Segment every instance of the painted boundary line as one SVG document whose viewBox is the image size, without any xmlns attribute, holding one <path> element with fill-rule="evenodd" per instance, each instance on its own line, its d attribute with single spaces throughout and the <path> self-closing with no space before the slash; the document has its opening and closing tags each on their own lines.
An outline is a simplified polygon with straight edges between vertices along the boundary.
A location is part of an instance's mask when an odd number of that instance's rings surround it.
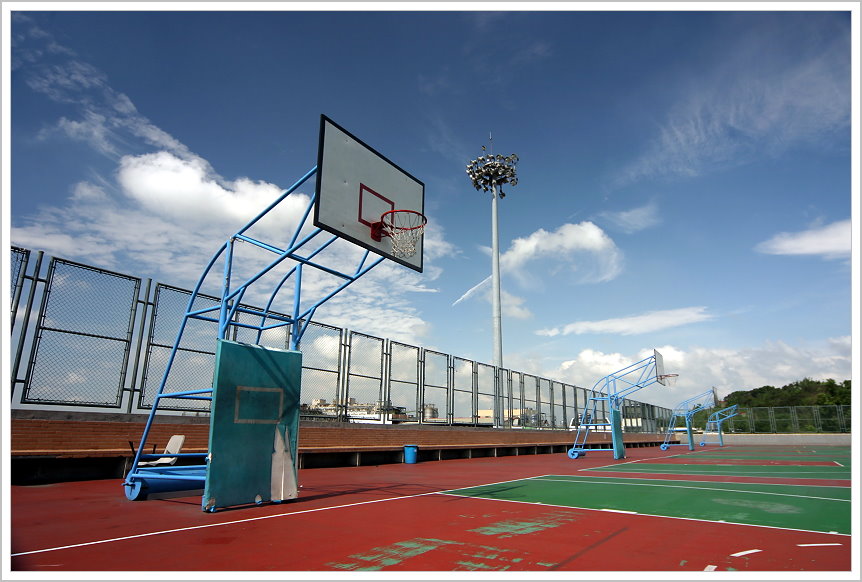
<svg viewBox="0 0 862 582">
<path fill-rule="evenodd" d="M 396 497 L 359 502 L 333 506 L 301 510 L 293 512 L 270 515 L 216 523 L 198 525 L 157 531 L 66 545 L 49 548 L 12 553 L 9 557 L 14 557 L 89 546 L 174 533 L 231 525 L 246 523 L 271 519 L 331 510 L 341 509 L 390 501 L 396 501 L 438 494 L 445 494 L 450 491 L 475 487 L 481 487 L 523 481 L 523 479 L 508 480 L 467 487 Z"/>
<path fill-rule="evenodd" d="M 723 483 L 745 485 L 776 485 L 786 487 L 807 487 L 830 488 L 849 489 L 851 485 L 817 485 L 793 483 L 774 483 L 770 482 L 766 483 L 758 482 L 701 480 L 696 477 L 703 476 L 715 476 L 713 475 L 699 474 L 701 475 L 679 475 L 686 477 L 692 477 L 681 480 L 684 482 L 707 483 Z M 598 479 L 605 478 L 647 480 L 652 480 L 666 482 L 670 482 L 675 481 L 658 477 L 651 477 L 648 473 L 644 473 L 644 476 L 639 475 L 636 477 L 621 477 L 589 475 L 550 475 L 525 478 L 526 479 L 543 479 L 547 477 L 570 477 L 573 479 Z M 748 476 L 743 475 L 738 477 L 744 478 Z M 589 469 L 582 469 L 581 471 L 589 471 Z"/>
<path fill-rule="evenodd" d="M 809 475 L 813 474 L 820 475 L 837 475 L 834 473 L 827 473 L 815 471 L 803 471 L 789 475 L 785 474 L 777 474 L 766 471 L 753 471 L 742 474 L 723 472 L 709 472 L 705 471 L 690 473 L 691 469 L 687 469 L 683 471 L 653 470 L 643 471 L 648 473 L 661 474 L 684 475 L 696 474 L 694 475 L 716 475 L 738 477 L 756 476 L 759 477 L 769 477 L 779 479 L 783 478 L 798 479 L 821 479 L 850 480 L 850 477 L 839 477 L 835 476 L 829 477 L 799 477 L 793 476 L 798 474 Z"/>
</svg>

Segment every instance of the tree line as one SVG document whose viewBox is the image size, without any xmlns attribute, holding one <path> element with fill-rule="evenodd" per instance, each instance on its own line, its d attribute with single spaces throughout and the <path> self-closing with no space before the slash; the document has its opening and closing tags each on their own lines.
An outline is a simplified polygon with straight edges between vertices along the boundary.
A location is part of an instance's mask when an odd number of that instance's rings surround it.
<svg viewBox="0 0 862 582">
<path fill-rule="evenodd" d="M 851 380 L 845 380 L 839 383 L 832 379 L 816 380 L 807 378 L 788 384 L 780 388 L 768 385 L 748 390 L 733 391 L 724 398 L 724 406 L 730 406 L 736 403 L 740 408 L 755 407 L 811 406 L 822 405 L 851 405 Z"/>
</svg>

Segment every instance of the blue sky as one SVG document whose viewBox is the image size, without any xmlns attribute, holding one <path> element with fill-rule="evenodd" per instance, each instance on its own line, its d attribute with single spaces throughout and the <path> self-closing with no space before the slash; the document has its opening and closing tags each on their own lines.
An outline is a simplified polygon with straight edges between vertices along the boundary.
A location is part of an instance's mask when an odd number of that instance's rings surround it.
<svg viewBox="0 0 862 582">
<path fill-rule="evenodd" d="M 851 220 L 859 216 L 851 121 L 854 93 L 850 9 L 844 12 L 696 11 L 559 10 L 579 5 L 556 4 L 548 11 L 468 11 L 451 4 L 406 11 L 385 4 L 373 11 L 193 11 L 34 11 L 29 2 L 11 15 L 11 35 L 3 35 L 10 64 L 4 80 L 11 103 L 10 156 L 6 220 L 9 243 L 190 289 L 211 255 L 230 235 L 316 164 L 319 117 L 325 114 L 425 183 L 428 224 L 423 274 L 383 264 L 317 312 L 316 320 L 484 362 L 493 361 L 491 306 L 486 286 L 471 290 L 490 274 L 490 197 L 473 189 L 464 169 L 493 135 L 494 152 L 519 154 L 518 186 L 509 187 L 499 205 L 505 367 L 587 386 L 658 348 L 680 380 L 675 387 L 645 390 L 634 398 L 668 406 L 715 385 L 720 395 L 767 384 L 778 386 L 807 377 L 849 379 L 853 364 Z M 287 225 L 298 207 L 284 210 Z"/>
</svg>

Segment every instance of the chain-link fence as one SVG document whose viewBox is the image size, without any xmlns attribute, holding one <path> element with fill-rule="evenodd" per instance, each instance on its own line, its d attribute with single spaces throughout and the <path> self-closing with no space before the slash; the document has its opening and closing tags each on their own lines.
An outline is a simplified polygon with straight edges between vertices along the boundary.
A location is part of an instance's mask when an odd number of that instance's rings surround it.
<svg viewBox="0 0 862 582">
<path fill-rule="evenodd" d="M 13 322 L 17 324 L 17 338 L 13 337 L 12 402 L 14 407 L 62 410 L 88 409 L 109 412 L 149 412 L 169 363 L 173 359 L 158 412 L 168 414 L 208 415 L 209 400 L 172 399 L 163 395 L 212 386 L 217 332 L 217 322 L 183 317 L 188 310 L 200 311 L 217 307 L 219 299 L 199 294 L 190 307 L 190 291 L 101 269 L 56 258 L 49 260 L 45 275 L 41 273 L 42 253 L 12 248 L 11 279 Z M 503 369 L 472 360 L 311 321 L 303 335 L 301 416 L 309 420 L 430 424 L 565 429 L 596 394 L 585 388 L 519 371 Z M 850 406 L 744 408 L 725 425 L 728 432 L 849 432 Z M 626 432 L 660 433 L 667 429 L 672 410 L 628 399 L 622 404 Z M 264 331 L 231 325 L 232 340 L 288 349 L 290 326 L 273 327 Z M 263 310 L 244 304 L 237 321 L 251 325 L 259 323 Z M 597 414 L 607 417 L 606 401 L 597 401 Z M 173 348 L 183 324 L 181 344 Z"/>
</svg>

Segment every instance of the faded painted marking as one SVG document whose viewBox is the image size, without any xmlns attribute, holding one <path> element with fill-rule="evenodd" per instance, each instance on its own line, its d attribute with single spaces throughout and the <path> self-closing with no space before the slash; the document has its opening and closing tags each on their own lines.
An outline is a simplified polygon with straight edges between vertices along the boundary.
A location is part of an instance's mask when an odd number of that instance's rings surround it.
<svg viewBox="0 0 862 582">
<path fill-rule="evenodd" d="M 731 557 L 739 557 L 759 552 L 763 551 L 759 549 L 750 549 L 752 550 L 748 550 L 730 554 Z"/>
<path fill-rule="evenodd" d="M 737 499 L 729 499 L 713 498 L 711 501 L 716 504 L 760 510 L 768 513 L 785 515 L 792 514 L 797 514 L 803 511 L 799 508 L 788 504 L 764 502 L 759 502 L 751 500 Z"/>
<path fill-rule="evenodd" d="M 538 516 L 535 520 L 527 521 L 503 521 L 467 531 L 486 535 L 490 535 L 502 538 L 512 537 L 518 535 L 525 535 L 534 533 L 561 526 L 573 521 L 577 520 L 577 515 L 573 515 L 569 512 L 556 512 Z"/>
<path fill-rule="evenodd" d="M 709 565 L 704 568 L 704 571 L 708 571 L 709 572 L 714 571 L 718 568 L 717 567 L 716 565 Z"/>
<path fill-rule="evenodd" d="M 508 565 L 507 567 L 499 568 L 489 565 L 475 562 L 463 561 L 457 561 L 456 564 L 462 567 L 467 570 L 471 571 L 490 570 L 495 571 L 504 570 L 508 570 Z M 457 568 L 456 566 L 455 570 L 461 570 L 462 568 Z"/>
<path fill-rule="evenodd" d="M 795 544 L 799 547 L 808 547 L 829 546 L 841 546 L 844 544 L 838 543 L 813 543 L 809 544 Z"/>
<path fill-rule="evenodd" d="M 349 555 L 350 561 L 329 562 L 326 565 L 334 569 L 356 572 L 365 571 L 378 571 L 395 566 L 404 567 L 402 563 L 413 557 L 432 551 L 439 550 L 444 547 L 458 555 L 459 559 L 455 561 L 456 566 L 452 570 L 489 571 L 504 571 L 525 560 L 514 550 L 465 542 L 430 538 L 415 538 L 387 546 L 374 548 L 366 552 Z M 553 565 L 540 562 L 525 562 L 534 570 L 536 565 L 546 567 Z"/>
<path fill-rule="evenodd" d="M 376 547 L 364 554 L 353 554 L 348 557 L 361 561 L 347 563 L 333 562 L 326 564 L 334 569 L 357 571 L 376 571 L 388 566 L 394 566 L 412 557 L 420 555 L 446 545 L 461 545 L 460 542 L 430 538 L 416 538 L 400 542 L 384 547 Z"/>
</svg>

